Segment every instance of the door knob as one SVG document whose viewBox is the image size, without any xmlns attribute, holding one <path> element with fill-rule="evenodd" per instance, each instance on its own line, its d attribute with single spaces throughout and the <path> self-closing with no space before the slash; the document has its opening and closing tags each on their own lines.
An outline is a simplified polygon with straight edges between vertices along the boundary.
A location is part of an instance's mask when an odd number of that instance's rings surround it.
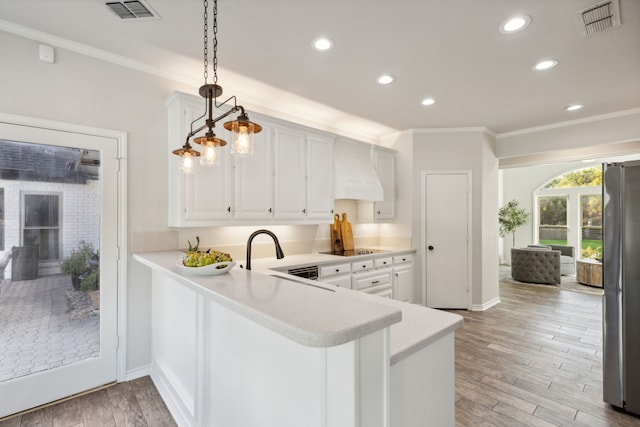
<svg viewBox="0 0 640 427">
<path fill-rule="evenodd" d="M 434 247 L 431 245 L 429 245 L 428 248 L 428 250 L 432 251 L 433 249 L 434 251 Z"/>
</svg>

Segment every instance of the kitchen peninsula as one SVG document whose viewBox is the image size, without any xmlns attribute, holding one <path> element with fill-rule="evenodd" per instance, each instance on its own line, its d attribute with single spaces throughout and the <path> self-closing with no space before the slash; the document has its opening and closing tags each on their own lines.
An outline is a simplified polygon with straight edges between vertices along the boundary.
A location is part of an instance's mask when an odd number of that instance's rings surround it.
<svg viewBox="0 0 640 427">
<path fill-rule="evenodd" d="M 237 266 L 228 273 L 217 276 L 195 276 L 181 273 L 175 263 L 185 254 L 177 251 L 134 254 L 133 258 L 152 269 L 152 378 L 179 425 L 190 426 L 222 425 L 227 426 L 337 426 L 396 427 L 424 425 L 425 421 L 442 426 L 454 424 L 454 331 L 463 324 L 461 316 L 304 279 L 266 268 L 248 271 Z"/>
</svg>

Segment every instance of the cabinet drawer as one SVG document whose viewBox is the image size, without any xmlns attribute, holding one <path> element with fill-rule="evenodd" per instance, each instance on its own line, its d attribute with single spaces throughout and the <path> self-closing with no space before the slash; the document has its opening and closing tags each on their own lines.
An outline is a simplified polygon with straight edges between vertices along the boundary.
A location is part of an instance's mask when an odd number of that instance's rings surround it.
<svg viewBox="0 0 640 427">
<path fill-rule="evenodd" d="M 386 272 L 373 274 L 359 275 L 354 275 L 352 283 L 352 289 L 361 290 L 373 287 L 377 287 L 384 286 L 390 287 L 391 283 L 391 271 Z"/>
<path fill-rule="evenodd" d="M 334 285 L 340 287 L 351 289 L 351 276 L 350 274 L 348 275 L 338 276 L 320 280 L 321 283 L 325 283 Z"/>
<path fill-rule="evenodd" d="M 374 259 L 374 266 L 376 269 L 381 268 L 388 267 L 392 265 L 392 257 L 387 257 L 385 258 L 380 258 Z"/>
<path fill-rule="evenodd" d="M 382 297 L 388 298 L 392 298 L 392 289 L 388 287 L 383 287 L 379 289 L 377 289 L 374 291 L 369 291 L 369 293 Z"/>
<path fill-rule="evenodd" d="M 406 263 L 411 262 L 413 258 L 413 254 L 405 254 L 403 255 L 398 255 L 393 257 L 393 263 L 396 264 Z"/>
<path fill-rule="evenodd" d="M 321 267 L 320 270 L 320 277 L 322 278 L 329 277 L 340 274 L 349 273 L 351 272 L 351 266 L 348 262 L 343 264 L 332 265 Z"/>
<path fill-rule="evenodd" d="M 355 273 L 370 270 L 373 268 L 373 262 L 372 258 L 367 260 L 359 261 L 360 262 L 355 262 L 351 264 L 351 271 Z"/>
</svg>

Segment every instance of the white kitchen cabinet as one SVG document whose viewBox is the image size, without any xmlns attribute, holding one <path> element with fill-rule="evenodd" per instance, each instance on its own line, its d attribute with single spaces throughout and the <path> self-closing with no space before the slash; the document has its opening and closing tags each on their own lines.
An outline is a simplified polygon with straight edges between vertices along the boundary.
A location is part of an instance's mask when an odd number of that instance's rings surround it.
<svg viewBox="0 0 640 427">
<path fill-rule="evenodd" d="M 274 180 L 275 184 L 274 193 L 274 219 L 286 219 L 301 220 L 305 218 L 306 210 L 306 189 L 307 161 L 306 138 L 305 132 L 280 126 L 275 129 L 274 136 Z"/>
<path fill-rule="evenodd" d="M 340 287 L 351 289 L 352 282 L 351 278 L 351 274 L 347 275 L 337 276 L 321 280 L 322 283 L 331 284 Z"/>
<path fill-rule="evenodd" d="M 169 227 L 188 227 L 256 224 L 329 223 L 333 221 L 334 187 L 334 135 L 251 112 L 251 118 L 262 126 L 262 132 L 254 135 L 255 149 L 253 157 L 231 157 L 229 145 L 220 148 L 221 161 L 219 166 L 204 167 L 197 162 L 193 174 L 184 174 L 179 171 L 179 156 L 169 156 Z M 169 119 L 169 149 L 174 150 L 184 144 L 186 136 L 191 131 L 191 122 L 204 113 L 204 99 L 175 91 L 166 101 Z M 215 129 L 217 136 L 230 142 L 230 135 L 219 123 Z M 201 117 L 192 127 L 197 128 L 205 122 Z M 196 151 L 201 148 L 192 143 Z M 219 110 L 215 116 L 224 112 Z"/>
<path fill-rule="evenodd" d="M 351 263 L 342 263 L 340 264 L 334 264 L 322 266 L 319 270 L 319 282 L 332 284 L 340 287 L 351 288 L 351 282 L 352 278 L 351 273 Z"/>
<path fill-rule="evenodd" d="M 170 155 L 169 159 L 169 226 L 176 227 L 205 226 L 232 219 L 232 173 L 231 160 L 227 150 L 222 149 L 220 166 L 209 167 L 201 166 L 196 160 L 195 171 L 191 174 L 182 174 L 179 169 L 179 156 Z M 202 115 L 204 106 L 203 102 L 196 102 L 196 98 L 175 92 L 166 102 L 169 116 L 169 149 L 173 150 L 184 144 L 186 136 L 191 131 L 191 122 L 196 118 Z M 227 133 L 222 127 L 218 130 L 222 139 L 228 139 Z M 195 129 L 205 123 L 203 118 L 194 124 Z"/>
<path fill-rule="evenodd" d="M 392 297 L 392 273 L 391 269 L 386 269 L 382 270 L 375 270 L 368 272 L 353 274 L 352 279 L 352 289 L 353 289 L 381 296 L 388 297 Z"/>
<path fill-rule="evenodd" d="M 274 205 L 273 191 L 274 187 L 273 138 L 275 130 L 275 126 L 261 119 L 260 124 L 263 128 L 261 132 L 254 135 L 254 155 L 250 157 L 236 157 L 234 170 L 235 186 L 234 190 L 235 210 L 234 215 L 237 220 L 269 220 L 273 219 Z"/>
<path fill-rule="evenodd" d="M 406 302 L 411 302 L 413 297 L 413 284 L 412 269 L 413 255 L 409 253 L 397 255 L 390 254 L 385 256 L 375 255 L 348 262 L 323 265 L 319 267 L 319 282 L 326 283 L 361 291 Z"/>
<path fill-rule="evenodd" d="M 334 194 L 334 138 L 330 136 L 321 134 L 307 133 L 307 171 L 306 194 L 306 219 L 312 219 L 325 220 L 331 222 L 333 218 Z"/>
<path fill-rule="evenodd" d="M 394 299 L 406 302 L 412 302 L 413 296 L 412 258 L 413 260 L 412 254 L 406 254 L 404 255 L 398 255 L 393 257 L 393 297 Z"/>
<path fill-rule="evenodd" d="M 333 138 L 327 135 L 305 131 L 297 127 L 278 125 L 275 130 L 274 137 L 274 165 L 275 188 L 274 219 L 285 220 L 320 220 L 329 222 L 333 220 L 333 143 Z"/>
<path fill-rule="evenodd" d="M 395 220 L 395 178 L 396 174 L 395 167 L 395 151 L 386 149 L 381 147 L 374 147 L 374 164 L 384 192 L 384 201 L 374 202 L 374 221 L 390 221 Z"/>
</svg>

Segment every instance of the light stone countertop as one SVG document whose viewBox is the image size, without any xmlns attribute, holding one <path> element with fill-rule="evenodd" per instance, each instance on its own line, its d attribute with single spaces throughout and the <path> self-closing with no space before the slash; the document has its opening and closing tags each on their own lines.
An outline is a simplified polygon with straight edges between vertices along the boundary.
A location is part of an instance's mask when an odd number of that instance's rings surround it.
<svg viewBox="0 0 640 427">
<path fill-rule="evenodd" d="M 248 271 L 237 266 L 228 273 L 216 276 L 197 276 L 181 272 L 175 263 L 185 254 L 178 251 L 135 253 L 133 258 L 157 272 L 167 275 L 182 284 L 269 329 L 306 346 L 317 347 L 328 347 L 343 344 L 401 321 L 401 309 L 363 297 L 359 292 L 341 292 L 332 285 L 322 285 L 285 275 L 294 281 L 254 271 Z"/>
<path fill-rule="evenodd" d="M 168 274 L 182 283 L 213 298 L 218 302 L 266 327 L 303 345 L 318 347 L 335 346 L 352 340 L 390 325 L 390 344 L 391 366 L 462 326 L 463 318 L 456 314 L 390 299 L 288 275 L 281 271 L 307 265 L 319 265 L 355 261 L 364 257 L 392 256 L 416 252 L 412 249 L 384 248 L 390 252 L 350 257 L 322 254 L 287 255 L 284 259 L 268 258 L 252 259 L 252 271 L 240 268 L 241 260 L 229 273 L 218 276 L 194 276 L 181 273 L 175 264 L 185 253 L 177 251 L 133 254 L 133 258 L 154 269 Z"/>
</svg>

